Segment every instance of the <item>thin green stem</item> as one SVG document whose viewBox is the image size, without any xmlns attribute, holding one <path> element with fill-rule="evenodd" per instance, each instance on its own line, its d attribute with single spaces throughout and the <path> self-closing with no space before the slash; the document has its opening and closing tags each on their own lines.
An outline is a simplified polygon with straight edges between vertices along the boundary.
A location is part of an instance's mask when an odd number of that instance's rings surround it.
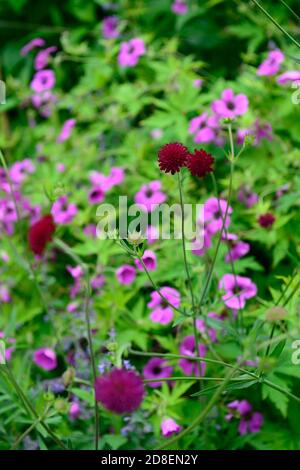
<svg viewBox="0 0 300 470">
<path fill-rule="evenodd" d="M 181 174 L 179 171 L 178 176 L 178 184 L 180 201 L 181 211 L 181 233 L 182 245 L 183 257 L 186 275 L 187 280 L 190 292 L 192 302 L 193 320 L 193 326 L 195 345 L 195 352 L 196 356 L 200 357 L 199 347 L 199 343 L 197 327 L 197 313 L 195 300 L 192 281 L 190 273 L 186 254 L 185 231 L 185 218 L 183 194 Z M 201 387 L 201 381 L 200 384 Z"/>
<path fill-rule="evenodd" d="M 261 11 L 282 33 L 287 37 L 291 40 L 290 41 L 300 49 L 300 45 L 296 39 L 292 36 L 279 24 L 257 0 L 252 0 L 252 1 Z"/>
</svg>

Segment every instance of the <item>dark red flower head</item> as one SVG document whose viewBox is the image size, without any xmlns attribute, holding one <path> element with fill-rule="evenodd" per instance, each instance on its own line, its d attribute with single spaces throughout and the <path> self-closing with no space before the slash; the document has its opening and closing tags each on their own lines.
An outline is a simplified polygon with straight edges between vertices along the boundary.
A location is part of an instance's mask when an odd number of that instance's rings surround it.
<svg viewBox="0 0 300 470">
<path fill-rule="evenodd" d="M 158 154 L 158 158 L 159 166 L 161 170 L 167 173 L 175 174 L 179 171 L 181 167 L 185 166 L 189 153 L 187 148 L 182 144 L 178 142 L 170 143 L 165 145 L 159 150 Z"/>
<path fill-rule="evenodd" d="M 266 213 L 259 216 L 258 221 L 261 227 L 266 228 L 268 228 L 272 226 L 275 221 L 275 216 L 271 213 Z"/>
<path fill-rule="evenodd" d="M 119 369 L 115 368 L 102 376 L 97 378 L 95 382 L 95 390 L 96 400 L 102 403 L 105 408 L 117 414 L 130 413 L 137 409 L 140 405 L 143 399 L 144 393 L 144 389 L 143 382 L 140 376 L 133 370 Z"/>
<path fill-rule="evenodd" d="M 213 171 L 214 159 L 211 154 L 207 153 L 205 150 L 201 149 L 202 150 L 195 150 L 193 154 L 189 154 L 187 161 L 187 165 L 192 175 L 200 178 Z"/>
<path fill-rule="evenodd" d="M 33 253 L 37 255 L 42 255 L 48 242 L 50 242 L 55 231 L 55 225 L 52 216 L 50 214 L 43 217 L 31 226 L 28 232 L 28 239 L 29 245 Z"/>
</svg>

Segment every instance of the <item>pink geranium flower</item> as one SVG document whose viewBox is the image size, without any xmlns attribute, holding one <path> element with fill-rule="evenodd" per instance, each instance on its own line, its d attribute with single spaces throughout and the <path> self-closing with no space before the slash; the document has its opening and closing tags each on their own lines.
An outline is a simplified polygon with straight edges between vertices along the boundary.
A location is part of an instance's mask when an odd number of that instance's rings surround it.
<svg viewBox="0 0 300 470">
<path fill-rule="evenodd" d="M 55 84 L 55 76 L 53 71 L 49 69 L 46 69 L 36 72 L 30 85 L 31 89 L 37 93 L 41 93 L 45 91 L 49 90 L 53 88 Z"/>
<path fill-rule="evenodd" d="M 157 266 L 157 258 L 155 253 L 151 250 L 145 250 L 143 255 L 142 258 L 143 262 L 147 269 L 147 270 L 152 271 L 156 270 Z M 140 271 L 143 271 L 144 269 L 142 264 L 139 259 L 135 259 L 135 264 Z"/>
<path fill-rule="evenodd" d="M 179 359 L 178 363 L 182 370 L 184 374 L 190 376 L 190 375 L 203 376 L 205 373 L 206 368 L 206 364 L 203 362 L 193 360 L 185 359 Z M 196 357 L 196 351 L 195 340 L 194 336 L 190 335 L 185 337 L 182 341 L 180 347 L 180 354 L 185 356 Z M 204 344 L 199 344 L 198 357 L 204 357 L 206 352 L 206 348 Z"/>
<path fill-rule="evenodd" d="M 291 70 L 293 71 L 288 71 L 282 74 L 277 78 L 277 82 L 279 85 L 283 85 L 289 82 L 295 82 L 300 81 L 300 71 L 296 70 Z"/>
<path fill-rule="evenodd" d="M 181 431 L 182 427 L 178 424 L 177 425 L 176 421 L 171 418 L 167 418 L 163 420 L 161 424 L 161 432 L 164 437 L 169 437 Z"/>
<path fill-rule="evenodd" d="M 171 322 L 173 318 L 173 308 L 167 303 L 169 303 L 177 309 L 180 305 L 180 293 L 175 289 L 167 286 L 160 288 L 160 293 L 166 300 L 161 297 L 157 291 L 153 291 L 151 294 L 151 301 L 147 305 L 152 311 L 150 315 L 150 318 L 153 322 L 158 323 L 165 325 Z"/>
<path fill-rule="evenodd" d="M 119 35 L 119 31 L 118 26 L 119 22 L 117 17 L 115 16 L 109 16 L 105 18 L 104 17 L 102 24 L 102 34 L 105 39 L 110 39 L 117 38 Z"/>
<path fill-rule="evenodd" d="M 227 204 L 227 201 L 223 199 L 219 199 L 215 197 L 211 197 L 205 202 L 204 207 L 204 223 L 211 235 L 221 230 L 223 223 L 223 219 L 225 216 Z M 228 228 L 230 221 L 230 216 L 232 212 L 232 208 L 229 206 L 225 223 L 225 228 Z"/>
<path fill-rule="evenodd" d="M 120 284 L 127 285 L 132 284 L 134 281 L 136 277 L 136 270 L 133 266 L 126 264 L 119 267 L 116 272 L 116 276 Z"/>
<path fill-rule="evenodd" d="M 159 387 L 164 383 L 158 379 L 171 377 L 173 371 L 173 367 L 169 365 L 163 358 L 158 358 L 154 357 L 147 362 L 143 369 L 143 374 L 145 379 L 157 379 L 159 380 L 147 383 L 148 386 L 152 388 L 157 388 Z"/>
<path fill-rule="evenodd" d="M 22 183 L 25 178 L 30 174 L 34 173 L 35 171 L 35 167 L 31 160 L 29 159 L 23 159 L 25 160 L 15 162 L 11 167 L 9 171 L 9 175 L 12 182 L 18 184 Z"/>
<path fill-rule="evenodd" d="M 229 250 L 225 257 L 225 261 L 228 263 L 234 261 L 235 261 L 246 255 L 250 250 L 250 246 L 248 243 L 238 240 L 238 235 L 228 233 L 223 235 L 223 241 L 228 244 Z"/>
<path fill-rule="evenodd" d="M 245 114 L 248 110 L 248 99 L 246 95 L 242 94 L 235 95 L 232 89 L 227 88 L 222 92 L 221 99 L 215 100 L 212 104 L 212 108 L 215 113 L 219 116 L 223 118 L 228 118 L 232 119 L 238 116 Z"/>
<path fill-rule="evenodd" d="M 240 435 L 244 435 L 248 433 L 254 433 L 259 432 L 263 424 L 263 415 L 258 412 L 253 412 L 251 404 L 246 400 L 236 400 L 226 405 L 230 412 L 225 416 L 225 420 L 228 421 L 235 417 L 239 419 L 239 424 L 238 429 Z"/>
<path fill-rule="evenodd" d="M 146 212 L 153 212 L 157 205 L 162 203 L 166 201 L 166 196 L 161 190 L 161 182 L 157 180 L 144 185 L 142 185 L 141 189 L 137 192 L 134 198 L 136 204 L 137 204 Z"/>
<path fill-rule="evenodd" d="M 57 142 L 60 143 L 66 141 L 70 137 L 72 130 L 76 123 L 76 120 L 72 118 L 67 120 L 66 120 L 63 125 L 60 133 L 57 139 Z"/>
<path fill-rule="evenodd" d="M 187 13 L 188 11 L 188 6 L 184 0 L 175 0 L 172 5 L 171 8 L 172 12 L 178 15 L 183 15 Z"/>
<path fill-rule="evenodd" d="M 43 369 L 49 371 L 55 369 L 57 366 L 57 360 L 55 351 L 49 348 L 41 348 L 37 350 L 36 350 L 33 355 L 33 359 L 34 363 Z"/>
<path fill-rule="evenodd" d="M 52 53 L 56 52 L 57 48 L 58 47 L 53 46 L 51 47 L 49 47 L 38 52 L 38 53 L 35 58 L 35 64 L 34 62 L 35 68 L 36 70 L 40 70 L 45 68 L 46 67 L 48 63 L 49 57 Z"/>
<path fill-rule="evenodd" d="M 21 55 L 24 56 L 28 54 L 31 50 L 37 47 L 43 47 L 45 44 L 45 40 L 41 38 L 34 38 L 25 45 L 21 50 Z"/>
<path fill-rule="evenodd" d="M 280 70 L 280 66 L 283 61 L 284 61 L 285 57 L 283 53 L 278 49 L 276 50 L 270 51 L 267 57 L 260 65 L 257 70 L 257 75 L 262 76 L 268 76 L 275 75 Z"/>
<path fill-rule="evenodd" d="M 223 289 L 226 293 L 222 297 L 226 306 L 234 310 L 244 309 L 247 300 L 251 298 L 256 296 L 257 292 L 257 288 L 250 278 L 245 277 L 237 275 L 229 274 L 225 274 L 222 278 L 219 283 L 219 289 Z"/>
<path fill-rule="evenodd" d="M 139 38 L 134 38 L 129 41 L 122 43 L 120 49 L 118 57 L 118 62 L 121 67 L 132 67 L 136 66 L 140 57 L 145 54 L 145 45 L 143 40 Z"/>
<path fill-rule="evenodd" d="M 189 126 L 188 133 L 194 135 L 194 143 L 207 143 L 216 141 L 217 137 L 217 132 L 219 129 L 219 119 L 215 116 L 210 116 L 206 111 L 200 115 L 194 118 L 190 121 Z"/>
<path fill-rule="evenodd" d="M 67 224 L 71 222 L 76 215 L 77 213 L 77 207 L 74 203 L 69 203 L 66 195 L 59 197 L 54 203 L 51 210 L 51 213 L 56 224 Z"/>
</svg>

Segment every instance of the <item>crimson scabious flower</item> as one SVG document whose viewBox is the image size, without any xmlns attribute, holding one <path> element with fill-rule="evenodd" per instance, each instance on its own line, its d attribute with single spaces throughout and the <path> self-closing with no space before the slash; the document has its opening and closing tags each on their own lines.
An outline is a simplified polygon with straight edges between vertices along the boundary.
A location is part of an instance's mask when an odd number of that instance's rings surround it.
<svg viewBox="0 0 300 470">
<path fill-rule="evenodd" d="M 96 400 L 102 403 L 105 408 L 117 414 L 131 413 L 139 407 L 144 397 L 144 388 L 142 378 L 133 370 L 120 369 L 114 368 L 113 370 L 97 378 L 95 382 L 95 390 Z"/>
<path fill-rule="evenodd" d="M 214 159 L 211 154 L 207 153 L 204 149 L 199 150 L 195 149 L 194 153 L 189 155 L 187 159 L 187 165 L 192 175 L 200 178 L 206 176 L 206 174 L 213 172 Z"/>
<path fill-rule="evenodd" d="M 188 149 L 182 144 L 178 142 L 169 143 L 161 147 L 158 153 L 158 159 L 160 170 L 169 173 L 174 174 L 179 172 L 180 168 L 186 165 L 186 163 L 189 153 Z"/>
<path fill-rule="evenodd" d="M 261 227 L 266 228 L 270 228 L 273 224 L 275 221 L 275 216 L 271 213 L 267 213 L 259 216 L 258 221 Z"/>
<path fill-rule="evenodd" d="M 51 241 L 56 228 L 53 219 L 52 215 L 48 214 L 43 217 L 31 226 L 28 233 L 28 241 L 32 252 L 36 255 L 40 256 L 44 253 L 47 243 Z"/>
</svg>

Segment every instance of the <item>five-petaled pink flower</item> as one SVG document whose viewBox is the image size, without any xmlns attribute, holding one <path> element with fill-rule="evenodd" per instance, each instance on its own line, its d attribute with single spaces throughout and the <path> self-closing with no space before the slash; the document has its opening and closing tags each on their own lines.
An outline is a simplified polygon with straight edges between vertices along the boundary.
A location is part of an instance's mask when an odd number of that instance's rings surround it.
<svg viewBox="0 0 300 470">
<path fill-rule="evenodd" d="M 146 51 L 145 49 L 145 45 L 143 40 L 139 38 L 133 38 L 127 42 L 123 42 L 121 45 L 118 57 L 118 62 L 121 67 L 132 67 L 136 66 L 138 62 L 140 57 L 144 55 Z"/>
<path fill-rule="evenodd" d="M 250 278 L 232 274 L 225 274 L 221 279 L 219 283 L 219 289 L 225 290 L 225 293 L 222 297 L 226 306 L 231 309 L 235 310 L 239 310 L 244 308 L 246 304 L 246 300 L 256 296 L 257 292 L 257 287 Z"/>
<path fill-rule="evenodd" d="M 147 184 L 142 185 L 141 189 L 136 193 L 134 199 L 136 204 L 137 204 L 146 212 L 153 212 L 158 205 L 166 201 L 166 196 L 161 190 L 161 182 L 158 180 L 151 182 Z"/>
<path fill-rule="evenodd" d="M 220 99 L 213 101 L 212 108 L 215 113 L 222 118 L 228 118 L 232 119 L 238 116 L 245 114 L 248 110 L 248 99 L 246 95 L 242 94 L 235 95 L 232 89 L 228 88 L 223 91 Z"/>
<path fill-rule="evenodd" d="M 173 310 L 172 305 L 177 309 L 180 305 L 180 293 L 176 289 L 166 286 L 165 286 L 160 289 L 161 296 L 156 290 L 151 293 L 151 301 L 147 305 L 152 311 L 150 315 L 150 318 L 153 322 L 158 323 L 165 325 L 171 322 L 173 318 Z"/>
</svg>

